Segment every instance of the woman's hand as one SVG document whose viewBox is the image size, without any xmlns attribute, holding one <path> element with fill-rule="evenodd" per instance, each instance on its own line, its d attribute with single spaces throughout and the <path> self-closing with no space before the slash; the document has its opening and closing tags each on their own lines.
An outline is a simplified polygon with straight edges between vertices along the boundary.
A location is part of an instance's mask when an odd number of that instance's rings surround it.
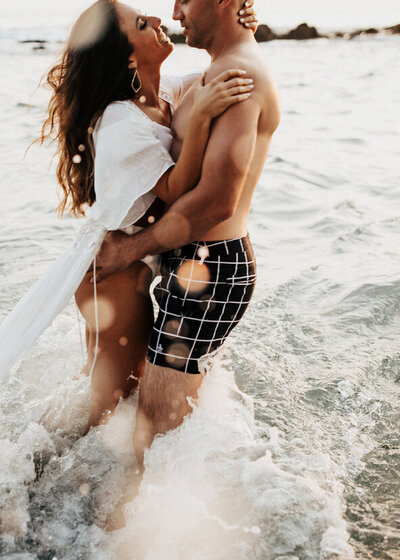
<svg viewBox="0 0 400 560">
<path fill-rule="evenodd" d="M 246 0 L 244 3 L 243 8 L 238 12 L 239 20 L 238 20 L 240 24 L 249 29 L 252 29 L 255 34 L 258 26 L 258 22 L 257 15 L 253 7 L 254 3 L 254 0 Z"/>
<path fill-rule="evenodd" d="M 251 96 L 251 92 L 254 87 L 252 79 L 246 76 L 246 72 L 238 69 L 229 69 L 210 81 L 207 85 L 204 85 L 204 74 L 200 76 L 194 86 L 194 94 L 193 103 L 191 111 L 191 118 L 203 121 L 210 121 L 223 113 L 229 106 L 246 100 Z"/>
</svg>

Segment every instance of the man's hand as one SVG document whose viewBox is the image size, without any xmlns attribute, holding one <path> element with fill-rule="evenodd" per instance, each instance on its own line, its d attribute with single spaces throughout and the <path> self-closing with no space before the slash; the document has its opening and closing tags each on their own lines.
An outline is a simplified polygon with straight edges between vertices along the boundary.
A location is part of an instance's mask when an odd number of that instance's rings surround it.
<svg viewBox="0 0 400 560">
<path fill-rule="evenodd" d="M 105 277 L 117 271 L 123 270 L 129 266 L 133 261 L 128 250 L 131 244 L 129 241 L 130 237 L 126 234 L 120 231 L 111 231 L 113 232 L 108 232 L 104 240 L 96 257 L 96 282 L 100 282 Z M 94 275 L 90 279 L 90 283 L 94 283 Z M 89 270 L 93 272 L 94 268 L 92 264 Z"/>
</svg>

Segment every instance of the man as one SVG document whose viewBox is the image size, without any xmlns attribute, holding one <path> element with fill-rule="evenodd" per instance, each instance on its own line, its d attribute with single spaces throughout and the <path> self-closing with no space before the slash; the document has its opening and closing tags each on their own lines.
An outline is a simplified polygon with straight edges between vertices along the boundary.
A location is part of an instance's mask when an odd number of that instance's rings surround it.
<svg viewBox="0 0 400 560">
<path fill-rule="evenodd" d="M 100 278 L 150 254 L 164 253 L 162 264 L 162 282 L 155 292 L 160 309 L 149 344 L 148 362 L 141 382 L 135 439 L 135 447 L 139 459 L 143 460 L 144 449 L 150 445 L 155 435 L 177 427 L 191 409 L 188 397 L 196 398 L 203 378 L 201 371 L 202 358 L 211 354 L 220 346 L 244 313 L 253 290 L 255 278 L 254 258 L 247 234 L 247 222 L 252 197 L 269 151 L 272 136 L 279 123 L 279 105 L 276 89 L 265 66 L 262 53 L 251 31 L 237 25 L 236 14 L 243 0 L 176 0 L 173 18 L 180 21 L 188 45 L 208 50 L 212 61 L 206 73 L 206 83 L 228 68 L 242 68 L 254 81 L 254 91 L 246 102 L 234 105 L 215 121 L 204 158 L 201 180 L 195 189 L 181 197 L 156 224 L 131 237 L 115 233 L 108 236 L 97 259 Z M 179 156 L 191 101 L 190 89 L 176 111 L 173 122 L 175 137 L 171 155 Z"/>
</svg>

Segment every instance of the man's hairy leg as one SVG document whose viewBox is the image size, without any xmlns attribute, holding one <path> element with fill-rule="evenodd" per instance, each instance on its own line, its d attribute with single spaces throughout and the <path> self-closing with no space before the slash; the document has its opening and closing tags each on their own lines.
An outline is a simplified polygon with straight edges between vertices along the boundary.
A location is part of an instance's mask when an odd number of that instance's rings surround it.
<svg viewBox="0 0 400 560">
<path fill-rule="evenodd" d="M 136 418 L 136 425 L 134 439 L 135 450 L 139 463 L 143 466 L 144 453 L 146 448 L 150 447 L 155 435 L 164 433 L 179 426 L 183 421 L 185 416 L 193 410 L 187 398 L 197 399 L 199 390 L 204 376 L 199 374 L 194 375 L 181 372 L 170 368 L 153 365 L 147 361 L 144 373 L 140 381 L 139 400 Z"/>
</svg>

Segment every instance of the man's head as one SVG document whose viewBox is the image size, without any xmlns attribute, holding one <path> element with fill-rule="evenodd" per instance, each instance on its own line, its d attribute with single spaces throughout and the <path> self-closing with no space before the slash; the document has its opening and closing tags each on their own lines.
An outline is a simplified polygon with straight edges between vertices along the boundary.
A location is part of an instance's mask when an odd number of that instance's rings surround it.
<svg viewBox="0 0 400 560">
<path fill-rule="evenodd" d="M 217 36 L 224 30 L 226 31 L 232 24 L 237 25 L 236 16 L 239 9 L 242 4 L 242 0 L 175 0 L 173 19 L 180 22 L 188 45 L 193 47 L 207 49 L 211 46 Z"/>
</svg>

